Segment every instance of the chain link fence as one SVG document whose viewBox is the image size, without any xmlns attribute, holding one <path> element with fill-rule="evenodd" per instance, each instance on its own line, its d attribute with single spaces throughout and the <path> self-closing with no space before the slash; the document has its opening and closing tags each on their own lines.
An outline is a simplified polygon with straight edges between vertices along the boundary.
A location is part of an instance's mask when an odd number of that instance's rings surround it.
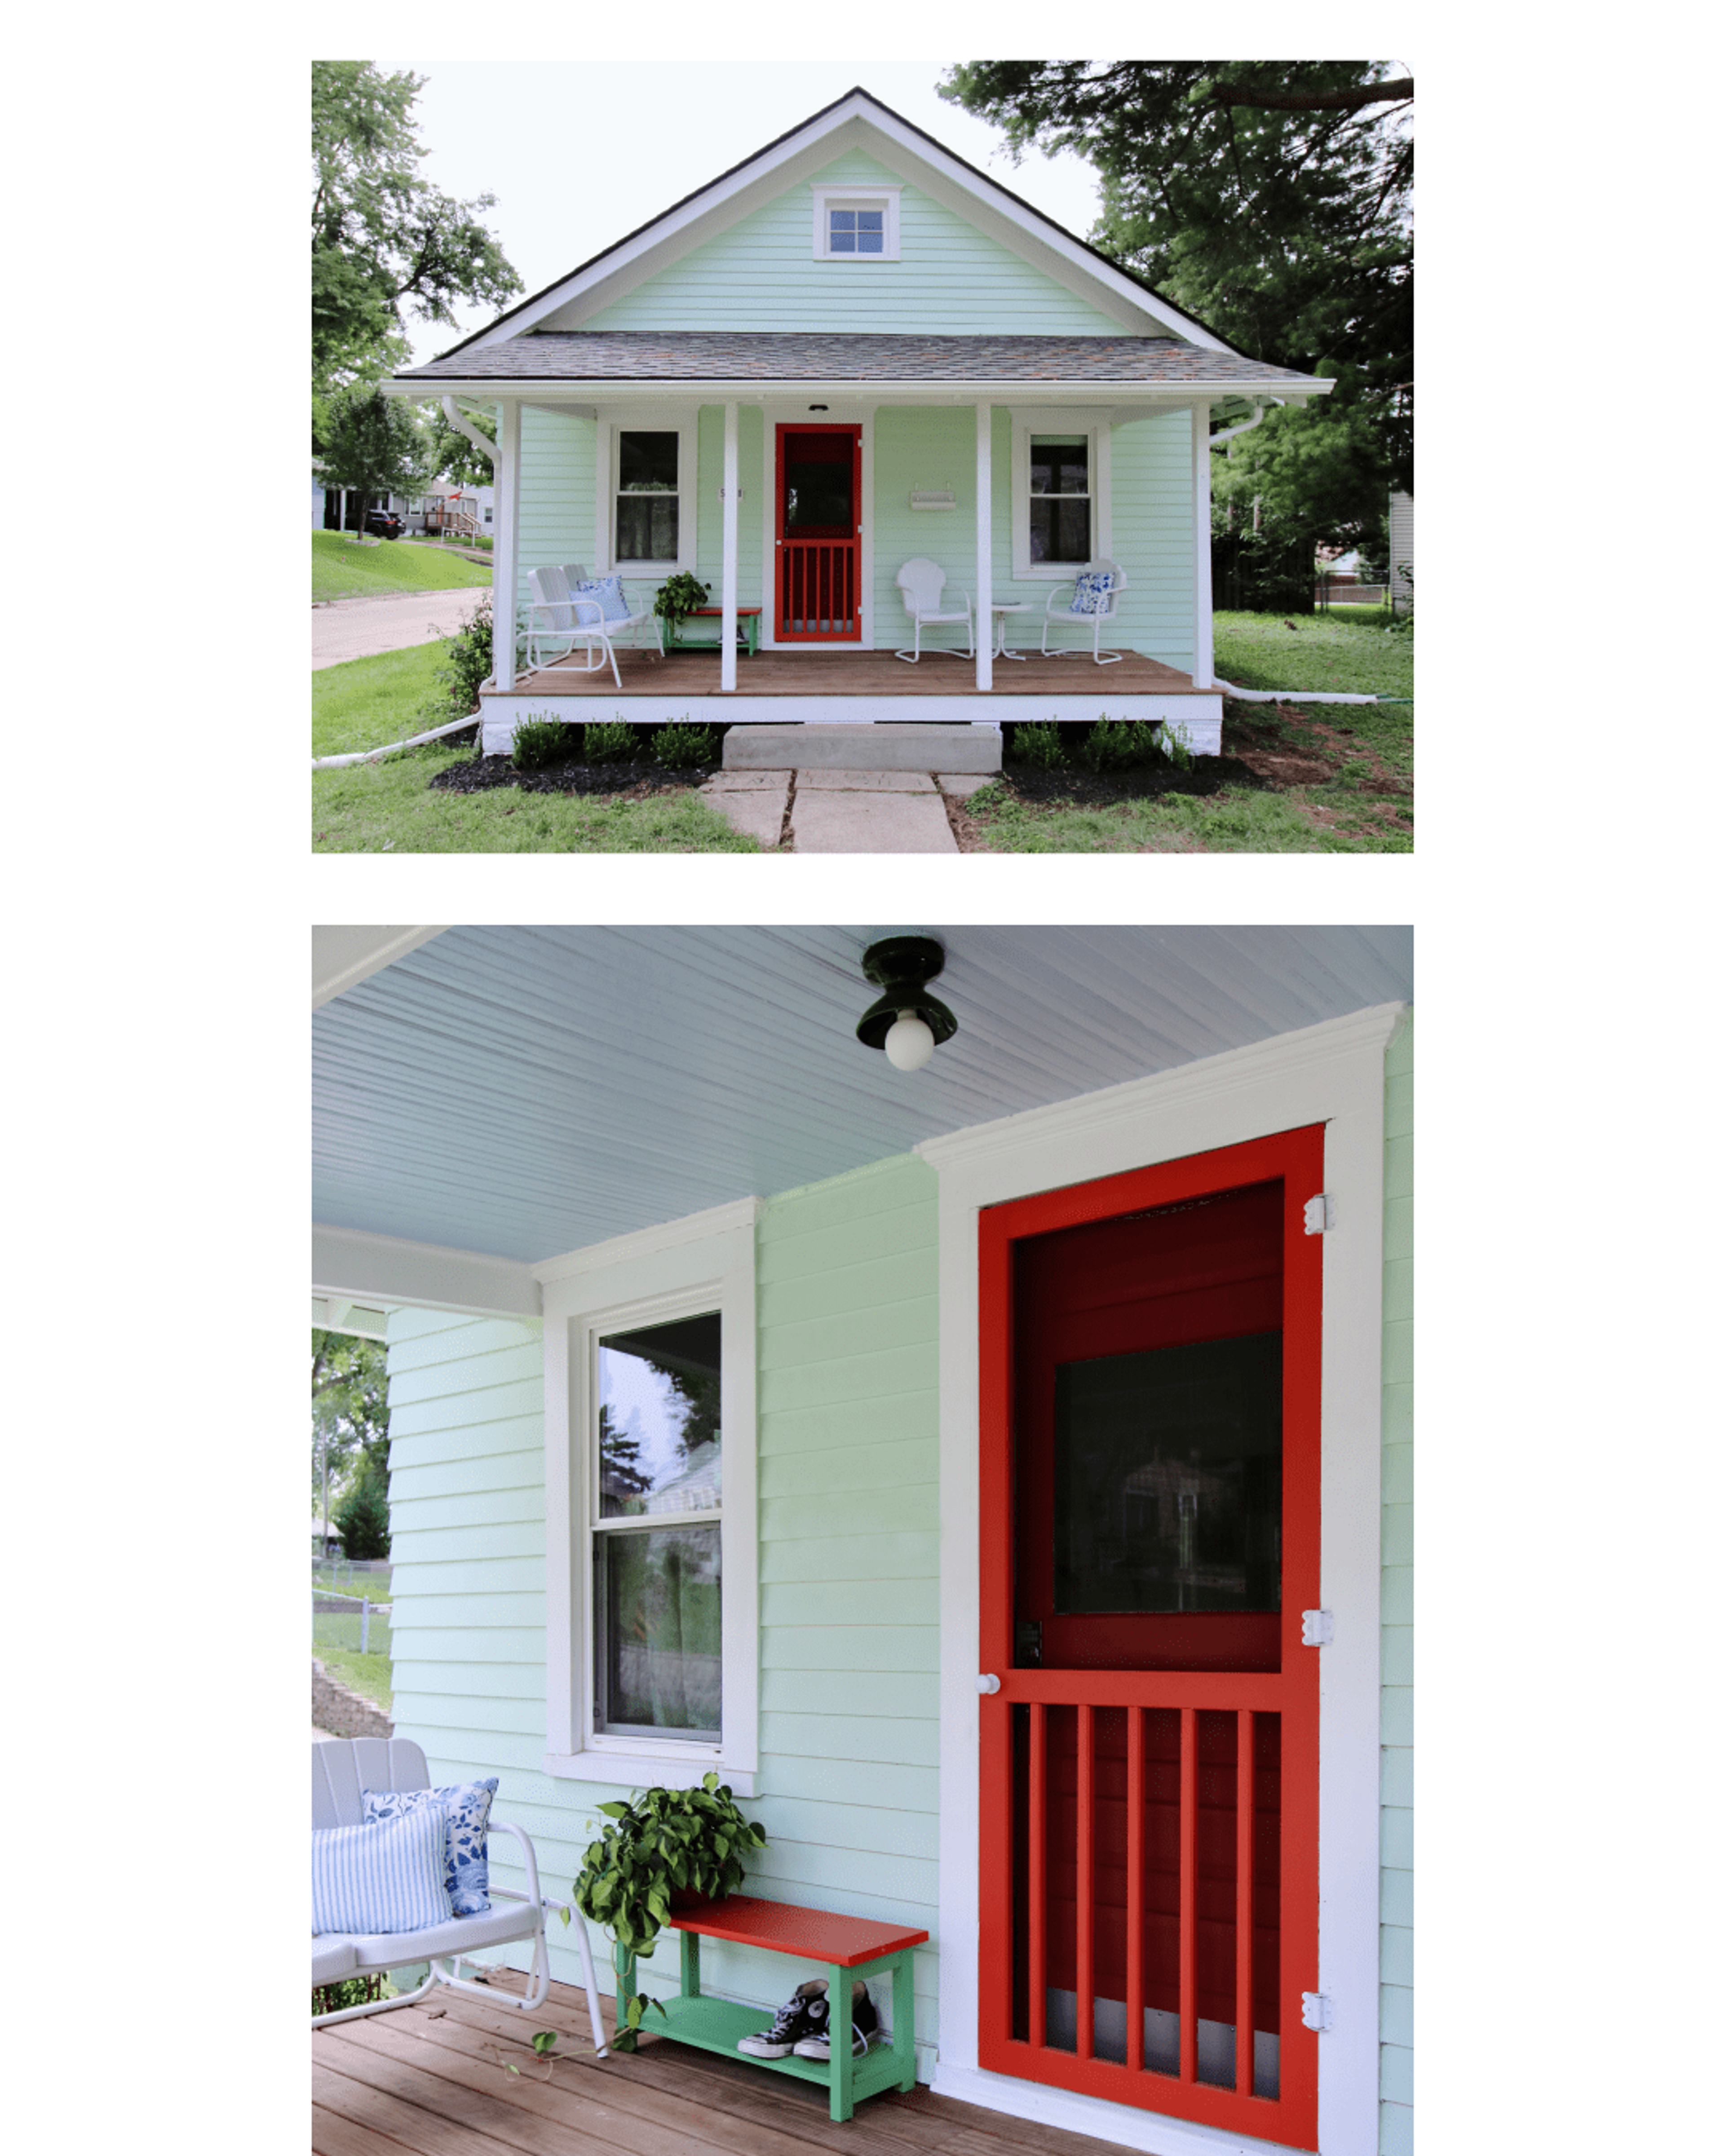
<svg viewBox="0 0 1725 2156">
<path fill-rule="evenodd" d="M 312 1654 L 335 1676 L 365 1696 L 387 1707 L 390 1700 L 392 1649 L 389 1563 L 362 1563 L 336 1559 L 314 1562 L 312 1577 Z"/>
</svg>

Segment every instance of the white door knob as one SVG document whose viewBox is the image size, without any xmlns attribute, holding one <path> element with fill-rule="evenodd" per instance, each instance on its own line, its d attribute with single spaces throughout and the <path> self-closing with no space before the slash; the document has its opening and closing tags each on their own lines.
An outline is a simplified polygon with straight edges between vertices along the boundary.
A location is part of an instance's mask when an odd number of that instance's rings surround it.
<svg viewBox="0 0 1725 2156">
<path fill-rule="evenodd" d="M 997 1675 L 988 1674 L 980 1674 L 976 1680 L 978 1692 L 982 1695 L 991 1695 L 998 1693 L 1000 1689 L 1000 1680 Z"/>
</svg>

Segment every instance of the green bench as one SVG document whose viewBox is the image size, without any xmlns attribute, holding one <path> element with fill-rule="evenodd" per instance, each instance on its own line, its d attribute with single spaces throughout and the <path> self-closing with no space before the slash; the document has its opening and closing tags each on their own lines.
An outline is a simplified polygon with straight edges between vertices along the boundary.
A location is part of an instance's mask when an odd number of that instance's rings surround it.
<svg viewBox="0 0 1725 2156">
<path fill-rule="evenodd" d="M 915 2025 L 912 1953 L 928 1933 L 735 1894 L 721 1901 L 696 1902 L 674 1910 L 670 1924 L 680 1933 L 680 1993 L 663 2001 L 665 2018 L 651 2014 L 642 2030 L 828 2087 L 832 2121 L 850 2120 L 857 2102 L 888 2089 L 911 2090 L 915 2084 Z M 761 2009 L 706 1995 L 701 1987 L 700 1941 L 706 1937 L 792 1957 L 802 1964 L 799 1978 L 822 1972 L 827 1976 L 831 2057 L 826 2064 L 792 2055 L 776 2060 L 755 2058 L 736 2049 L 740 2039 L 762 2029 L 770 2016 Z M 890 1973 L 892 1979 L 892 2037 L 858 2058 L 852 2052 L 852 1985 Z M 639 1988 L 632 1958 L 619 1979 L 625 1995 Z"/>
<path fill-rule="evenodd" d="M 722 641 L 722 608 L 706 606 L 683 618 L 673 630 L 661 618 L 662 645 L 666 653 L 682 646 L 720 646 Z M 756 655 L 762 608 L 758 607 L 739 607 L 736 608 L 740 640 L 749 656 Z M 695 634 L 690 633 L 697 623 L 701 625 L 701 633 Z"/>
</svg>

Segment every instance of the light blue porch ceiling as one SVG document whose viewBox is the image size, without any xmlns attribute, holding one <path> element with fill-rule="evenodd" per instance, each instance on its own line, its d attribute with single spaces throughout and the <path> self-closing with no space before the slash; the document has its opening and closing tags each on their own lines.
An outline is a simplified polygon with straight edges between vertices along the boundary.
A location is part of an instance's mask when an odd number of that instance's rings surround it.
<svg viewBox="0 0 1725 2156">
<path fill-rule="evenodd" d="M 1403 927 L 958 927 L 896 923 L 877 927 L 459 927 L 446 930 L 336 996 L 314 1014 L 314 1217 L 322 1224 L 534 1261 L 750 1194 L 766 1196 L 906 1151 L 918 1142 L 1412 994 L 1412 931 Z M 862 950 L 879 935 L 932 932 L 948 954 L 933 990 L 957 1014 L 960 1030 L 922 1071 L 903 1075 L 855 1040 L 854 1025 L 874 993 L 859 970 Z"/>
</svg>

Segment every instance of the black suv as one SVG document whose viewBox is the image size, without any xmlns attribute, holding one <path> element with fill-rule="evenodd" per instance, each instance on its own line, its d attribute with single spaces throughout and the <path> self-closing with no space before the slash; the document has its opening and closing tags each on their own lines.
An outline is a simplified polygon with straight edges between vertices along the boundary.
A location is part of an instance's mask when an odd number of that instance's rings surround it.
<svg viewBox="0 0 1725 2156">
<path fill-rule="evenodd" d="M 392 511 L 373 508 L 366 512 L 363 528 L 368 533 L 391 540 L 399 539 L 405 527 L 399 516 Z"/>
</svg>

